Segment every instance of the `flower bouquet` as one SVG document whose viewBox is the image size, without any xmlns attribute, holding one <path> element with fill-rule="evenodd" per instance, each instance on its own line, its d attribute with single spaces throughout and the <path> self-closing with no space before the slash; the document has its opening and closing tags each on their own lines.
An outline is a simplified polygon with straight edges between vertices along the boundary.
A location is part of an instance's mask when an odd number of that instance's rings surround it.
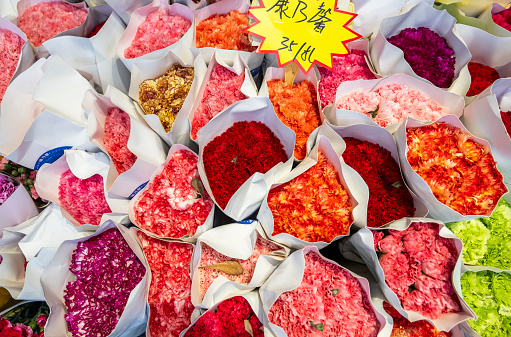
<svg viewBox="0 0 511 337">
<path fill-rule="evenodd" d="M 509 18 L 510 16 L 510 10 L 503 6 L 508 4 L 508 2 L 500 0 L 501 1 L 490 1 L 493 3 L 489 6 L 487 6 L 485 10 L 479 15 L 478 19 L 482 21 L 485 25 L 488 32 L 493 35 L 500 37 L 511 37 L 510 22 Z"/>
<path fill-rule="evenodd" d="M 270 239 L 294 248 L 302 248 L 308 245 L 323 248 L 333 241 L 348 235 L 352 224 L 360 228 L 366 227 L 366 217 L 369 192 L 361 177 L 338 156 L 341 151 L 334 147 L 334 143 L 339 144 L 340 138 L 335 142 L 324 136 L 318 136 L 315 145 L 308 157 L 287 175 L 272 186 L 263 203 L 257 216 L 261 222 L 266 233 L 271 234 Z"/>
<path fill-rule="evenodd" d="M 497 162 L 497 166 L 502 173 L 506 183 L 511 183 L 511 112 L 511 79 L 499 79 L 489 88 L 482 93 L 471 103 L 465 108 L 462 122 L 471 133 L 478 137 L 482 137 L 490 142 L 493 156 Z"/>
<path fill-rule="evenodd" d="M 119 336 L 123 333 L 137 336 L 144 331 L 147 321 L 147 292 L 149 273 L 142 250 L 127 228 L 108 220 L 92 236 L 64 242 L 41 276 L 41 283 L 51 312 L 46 327 L 46 333 L 51 336 Z"/>
<path fill-rule="evenodd" d="M 330 130 L 341 136 L 346 144 L 346 148 L 342 154 L 345 163 L 357 171 L 364 180 L 369 190 L 369 198 L 367 214 L 367 227 L 380 227 L 390 222 L 406 217 L 425 217 L 428 212 L 427 208 L 414 193 L 410 191 L 403 179 L 399 165 L 398 153 L 396 143 L 390 132 L 380 127 L 369 125 L 354 125 L 343 127 L 334 126 L 327 123 L 321 126 L 319 133 L 324 134 Z"/>
<path fill-rule="evenodd" d="M 150 237 L 132 227 L 131 231 L 138 241 L 144 253 L 147 264 L 151 272 L 151 280 L 148 289 L 149 319 L 146 331 L 146 337 L 176 337 L 191 324 L 191 317 L 194 307 L 191 302 L 191 279 L 190 274 L 192 254 L 195 246 L 190 243 L 162 240 Z"/>
<path fill-rule="evenodd" d="M 117 45 L 116 50 L 117 55 L 122 61 L 128 69 L 132 69 L 133 65 L 143 64 L 143 60 L 157 60 L 162 58 L 170 51 L 180 56 L 181 51 L 192 47 L 194 36 L 194 16 L 192 11 L 187 7 L 177 3 L 170 6 L 167 1 L 159 0 L 154 0 L 151 4 L 137 9 L 132 14 L 125 32 L 120 39 Z"/>
<path fill-rule="evenodd" d="M 457 25 L 456 30 L 466 44 L 472 56 L 471 60 L 468 65 L 471 78 L 471 86 L 466 96 L 468 97 L 477 95 L 493 84 L 497 79 L 511 76 L 511 62 L 508 57 L 511 52 L 511 48 L 509 44 L 511 38 L 498 37 L 488 33 L 483 30 L 477 28 L 464 25 Z M 480 41 L 485 41 L 485 48 L 481 48 Z M 489 54 L 487 50 L 493 51 Z"/>
<path fill-rule="evenodd" d="M 48 305 L 44 302 L 22 302 L 8 309 L 0 314 L 0 335 L 7 337 L 44 337 L 44 329 L 49 313 Z"/>
<path fill-rule="evenodd" d="M 110 213 L 111 209 L 105 197 L 105 189 L 104 182 L 109 166 L 109 161 L 107 156 L 103 153 L 89 153 L 79 150 L 66 150 L 65 155 L 52 164 L 43 166 L 39 171 L 39 178 L 36 182 L 35 186 L 38 193 L 42 198 L 52 201 L 61 207 L 64 216 L 77 226 L 85 224 L 90 224 L 98 226 L 102 223 L 101 219 L 104 213 Z"/>
<path fill-rule="evenodd" d="M 248 34 L 242 30 L 249 26 L 249 2 L 244 0 L 223 0 L 221 1 L 199 9 L 194 12 L 196 23 L 195 46 L 201 53 L 206 63 L 209 63 L 215 50 L 228 64 L 232 64 L 237 53 L 248 66 L 250 70 L 256 69 L 261 65 L 264 55 L 263 53 L 256 53 L 257 46 L 253 46 Z"/>
<path fill-rule="evenodd" d="M 0 172 L 0 217 L 2 220 L 0 224 L 0 230 L 7 227 L 11 227 L 19 224 L 37 215 L 38 211 L 33 200 L 25 188 L 21 186 L 21 183 L 12 176 Z"/>
<path fill-rule="evenodd" d="M 258 317 L 261 312 L 261 303 L 257 292 L 251 292 L 243 295 L 227 298 L 213 306 L 205 312 L 188 327 L 181 335 L 183 337 L 201 337 L 206 335 L 213 337 L 264 337 L 266 330 L 262 323 L 263 317 Z"/>
<path fill-rule="evenodd" d="M 199 158 L 195 153 L 184 146 L 177 144 L 170 149 L 166 161 L 156 169 L 146 186 L 136 194 L 130 202 L 129 213 L 131 221 L 149 235 L 161 238 L 176 239 L 195 239 L 213 226 L 214 204 L 209 194 L 204 189 L 203 184 L 199 176 L 197 164 Z"/>
<path fill-rule="evenodd" d="M 199 173 L 205 188 L 208 193 L 225 214 L 237 221 L 243 220 L 258 209 L 265 195 L 273 182 L 278 181 L 291 170 L 293 160 L 294 138 L 293 132 L 280 121 L 276 115 L 269 99 L 256 97 L 237 102 L 229 107 L 205 126 L 198 135 L 199 153 Z"/>
<path fill-rule="evenodd" d="M 109 87 L 104 95 L 100 95 L 93 91 L 88 91 L 84 97 L 83 108 L 92 111 L 88 118 L 88 128 L 90 140 L 109 156 L 111 160 L 105 184 L 106 190 L 115 195 L 122 197 L 133 197 L 132 193 L 141 185 L 147 182 L 158 166 L 164 163 L 169 148 L 160 137 L 142 121 L 133 101 L 116 88 Z"/>
<path fill-rule="evenodd" d="M 392 223 L 386 228 L 362 229 L 352 236 L 344 243 L 343 251 L 354 252 L 365 262 L 373 274 L 388 301 L 399 313 L 412 322 L 427 320 L 440 330 L 449 331 L 457 324 L 469 318 L 474 318 L 473 313 L 463 301 L 459 284 L 462 264 L 461 256 L 462 252 L 462 242 L 440 222 L 432 219 L 414 218 L 405 218 Z"/>
<path fill-rule="evenodd" d="M 445 225 L 457 236 L 463 241 L 463 262 L 467 264 L 492 267 L 511 270 L 511 248 L 508 244 L 511 234 L 511 206 L 503 197 L 489 218 L 481 218 L 470 220 L 451 223 Z"/>
<path fill-rule="evenodd" d="M 191 132 L 190 136 L 192 140 L 196 140 L 198 132 L 212 119 L 232 104 L 250 97 L 257 97 L 257 88 L 248 67 L 244 62 L 239 55 L 236 55 L 233 63 L 229 64 L 224 61 L 220 53 L 214 52 L 201 86 L 199 90 L 194 104 L 189 115 L 191 127 Z"/>
<path fill-rule="evenodd" d="M 351 273 L 336 263 L 321 256 L 316 247 L 307 247 L 290 255 L 276 270 L 268 279 L 260 289 L 260 294 L 264 311 L 268 316 L 270 330 L 277 336 L 337 336 L 342 337 L 346 336 L 375 337 L 384 329 L 386 322 L 382 314 L 375 310 L 371 303 L 368 281 Z"/>
<path fill-rule="evenodd" d="M 289 253 L 289 249 L 270 241 L 257 221 L 252 221 L 247 223 L 237 223 L 225 225 L 208 231 L 198 238 L 192 264 L 192 303 L 196 306 L 207 309 L 217 303 L 219 297 L 229 297 L 235 295 L 240 295 L 251 291 L 262 285 L 267 278 Z"/>
<path fill-rule="evenodd" d="M 509 294 L 511 287 L 511 272 L 492 268 L 478 267 L 467 267 L 468 270 L 461 277 L 461 287 L 463 291 L 463 297 L 466 302 L 477 315 L 477 320 L 467 320 L 470 330 L 469 335 L 474 335 L 474 331 L 479 337 L 503 337 L 511 334 L 511 328 L 509 324 L 509 317 L 505 314 L 511 304 Z"/>
<path fill-rule="evenodd" d="M 306 145 L 307 141 L 310 135 L 323 121 L 324 117 L 319 108 L 318 89 L 318 80 L 315 72 L 310 72 L 306 75 L 300 70 L 299 70 L 292 86 L 284 81 L 285 73 L 284 68 L 275 68 L 269 67 L 266 71 L 265 77 L 263 83 L 259 92 L 259 96 L 268 97 L 271 101 L 277 115 L 281 121 L 295 132 L 296 138 L 294 157 L 298 160 L 302 160 L 307 156 Z"/>
<path fill-rule="evenodd" d="M 466 66 L 470 59 L 470 53 L 459 37 L 455 35 L 454 30 L 455 20 L 446 11 L 438 11 L 427 4 L 421 2 L 407 12 L 397 17 L 388 18 L 383 20 L 380 30 L 376 36 L 371 51 L 371 57 L 378 73 L 385 76 L 398 73 L 404 73 L 460 95 L 465 95 L 470 85 L 468 74 L 468 70 Z M 438 55 L 432 58 L 431 55 Z"/>
<path fill-rule="evenodd" d="M 335 103 L 335 95 L 340 84 L 347 81 L 362 80 L 371 80 L 380 76 L 373 72 L 373 66 L 370 62 L 369 55 L 369 42 L 368 38 L 348 43 L 350 54 L 334 57 L 332 63 L 333 71 L 323 67 L 318 67 L 318 71 L 320 75 L 320 79 L 317 86 L 321 109 L 324 109 L 327 105 Z"/>
<path fill-rule="evenodd" d="M 146 60 L 133 66 L 131 73 L 129 96 L 141 104 L 141 113 L 144 119 L 149 125 L 168 145 L 177 144 L 190 145 L 190 127 L 188 117 L 201 83 L 207 71 L 207 67 L 200 55 L 193 54 L 189 51 L 182 58 L 170 51 L 163 58 L 156 60 Z"/>
<path fill-rule="evenodd" d="M 381 79 L 343 83 L 338 87 L 335 100 L 335 109 L 325 109 L 327 119 L 334 125 L 345 126 L 356 124 L 378 125 L 385 128 L 393 134 L 404 120 L 409 117 L 425 121 L 434 121 L 446 115 L 451 114 L 461 117 L 464 105 L 464 101 L 461 96 L 447 92 L 417 79 L 404 74 L 397 74 Z"/>
<path fill-rule="evenodd" d="M 503 180 L 502 174 L 498 171 L 488 142 L 483 139 L 472 136 L 463 126 L 456 116 L 444 116 L 435 123 L 425 125 L 413 119 L 407 119 L 400 127 L 395 135 L 399 153 L 402 171 L 412 190 L 426 205 L 432 218 L 445 222 L 467 220 L 482 216 L 489 216 L 500 198 L 507 190 Z"/>
</svg>

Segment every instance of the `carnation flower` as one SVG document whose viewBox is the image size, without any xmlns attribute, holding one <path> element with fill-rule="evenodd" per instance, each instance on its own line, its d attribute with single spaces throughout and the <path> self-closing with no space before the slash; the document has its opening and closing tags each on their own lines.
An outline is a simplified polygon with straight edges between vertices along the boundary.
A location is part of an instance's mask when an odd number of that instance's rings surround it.
<svg viewBox="0 0 511 337">
<path fill-rule="evenodd" d="M 473 62 L 469 62 L 468 67 L 471 77 L 471 84 L 467 96 L 473 96 L 477 95 L 483 91 L 488 87 L 493 84 L 496 80 L 500 78 L 499 73 L 493 68 L 489 66 L 484 65 L 480 63 Z"/>
<path fill-rule="evenodd" d="M 295 132 L 296 136 L 295 153 L 295 157 L 299 160 L 304 159 L 306 155 L 306 142 L 311 133 L 318 127 L 321 122 L 315 87 L 310 81 L 304 80 L 291 86 L 282 80 L 275 79 L 267 82 L 269 97 L 280 120 Z"/>
<path fill-rule="evenodd" d="M 215 14 L 198 23 L 196 29 L 196 47 L 198 48 L 211 47 L 219 49 L 246 51 L 250 52 L 255 51 L 258 47 L 252 46 L 247 33 L 242 30 L 248 27 L 248 13 L 241 13 L 236 10 L 230 12 L 227 14 Z"/>
<path fill-rule="evenodd" d="M 176 63 L 163 75 L 155 79 L 146 80 L 141 83 L 139 89 L 139 101 L 146 114 L 154 114 L 158 116 L 166 133 L 170 131 L 177 115 L 181 109 L 191 88 L 194 77 L 194 67 L 184 67 Z"/>
<path fill-rule="evenodd" d="M 321 109 L 330 104 L 334 103 L 337 89 L 341 83 L 348 81 L 361 80 L 370 80 L 376 78 L 369 68 L 365 57 L 365 53 L 359 50 L 354 50 L 349 54 L 342 56 L 333 57 L 332 68 L 333 66 L 333 71 L 323 67 L 318 68 L 321 78 L 318 84 L 318 88 L 321 105 Z"/>
<path fill-rule="evenodd" d="M 205 336 L 214 337 L 264 337 L 263 325 L 257 317 L 247 300 L 243 297 L 239 296 L 235 296 L 221 302 L 214 311 L 210 311 L 203 314 L 185 334 L 184 337 L 201 337 Z M 247 324 L 250 325 L 251 332 L 247 331 Z"/>
<path fill-rule="evenodd" d="M 243 72 L 239 75 L 222 66 L 217 64 L 212 71 L 211 76 L 206 86 L 200 103 L 194 115 L 191 125 L 191 138 L 196 140 L 198 131 L 219 113 L 232 104 L 236 102 L 247 98 L 247 96 L 240 91 L 245 78 L 245 73 Z"/>
<path fill-rule="evenodd" d="M 129 47 L 124 50 L 124 57 L 128 59 L 139 57 L 154 51 L 165 48 L 177 42 L 188 30 L 191 26 L 190 20 L 178 15 L 170 15 L 169 9 L 160 9 L 149 14 L 139 26 L 134 39 Z"/>
<path fill-rule="evenodd" d="M 336 103 L 337 109 L 351 110 L 365 115 L 370 118 L 380 126 L 385 127 L 394 123 L 399 123 L 410 117 L 425 121 L 434 121 L 445 115 L 450 114 L 447 110 L 430 99 L 424 94 L 416 89 L 406 85 L 392 84 L 386 84 L 374 91 L 367 92 L 355 91 L 338 99 Z"/>
<path fill-rule="evenodd" d="M 397 47 L 403 51 L 405 59 L 417 75 L 428 80 L 436 86 L 442 88 L 446 88 L 450 87 L 454 79 L 455 73 L 455 59 L 454 52 L 448 45 L 445 39 L 430 29 L 425 27 L 409 28 L 404 29 L 398 34 L 387 39 L 389 43 Z"/>
<path fill-rule="evenodd" d="M 112 228 L 100 234 L 78 243 L 73 253 L 69 270 L 76 275 L 76 281 L 68 282 L 63 294 L 67 311 L 64 318 L 68 324 L 68 329 L 74 337 L 97 336 L 108 336 L 114 329 L 127 303 L 130 293 L 145 275 L 145 268 L 116 228 Z"/>
<path fill-rule="evenodd" d="M 105 133 L 103 141 L 104 145 L 114 164 L 119 174 L 123 173 L 130 169 L 138 158 L 128 149 L 127 145 L 130 133 L 131 125 L 129 115 L 118 107 L 112 107 L 108 109 L 108 115 L 105 121 L 104 129 Z"/>
<path fill-rule="evenodd" d="M 37 47 L 41 46 L 44 42 L 56 35 L 68 30 L 78 27 L 85 22 L 88 13 L 86 9 L 76 7 L 63 1 L 53 1 L 49 2 L 41 2 L 35 5 L 28 7 L 18 19 L 18 27 L 26 34 L 29 41 L 33 46 Z"/>
<path fill-rule="evenodd" d="M 14 180 L 5 175 L 1 174 L 0 175 L 0 206 L 13 194 L 17 187 L 14 183 Z"/>
<path fill-rule="evenodd" d="M 7 29 L 0 29 L 0 102 L 1 102 L 9 84 L 16 71 L 24 42 L 21 37 Z"/>
<path fill-rule="evenodd" d="M 364 337 L 377 337 L 380 325 L 368 296 L 357 279 L 346 270 L 335 264 L 325 260 L 315 252 L 304 253 L 305 264 L 303 277 L 300 284 L 296 289 L 282 293 L 274 303 L 268 313 L 270 322 L 281 327 L 289 337 L 318 336 L 341 336 Z"/>
<path fill-rule="evenodd" d="M 150 181 L 148 187 L 134 203 L 134 213 L 137 224 L 144 229 L 162 237 L 180 238 L 186 235 L 193 236 L 197 230 L 205 221 L 215 204 L 205 190 L 205 195 L 200 195 L 192 185 L 194 179 L 200 180 L 197 167 L 197 156 L 189 150 L 181 150 L 174 153 L 161 172 Z"/>
<path fill-rule="evenodd" d="M 101 23 L 96 26 L 87 37 L 89 38 L 93 37 L 98 34 L 102 27 L 105 25 L 106 21 L 105 21 Z"/>
<path fill-rule="evenodd" d="M 59 199 L 62 208 L 66 210 L 73 218 L 81 224 L 91 224 L 99 227 L 101 218 L 104 213 L 110 213 L 111 210 L 105 199 L 103 180 L 102 176 L 98 174 L 92 176 L 86 179 L 80 179 L 73 174 L 71 170 L 67 170 L 60 176 L 59 191 Z"/>
<path fill-rule="evenodd" d="M 192 257 L 193 247 L 191 244 L 176 242 L 162 241 L 148 236 L 142 232 L 138 232 L 138 237 L 151 270 L 151 282 L 149 290 L 148 300 L 150 308 L 149 329 L 151 336 L 156 337 L 177 337 L 191 322 L 190 318 L 194 307 L 191 302 L 191 291 L 190 262 Z"/>
<path fill-rule="evenodd" d="M 287 156 L 281 142 L 266 125 L 260 122 L 252 121 L 242 121 L 235 123 L 223 133 L 212 140 L 204 147 L 203 154 L 204 169 L 211 189 L 217 203 L 223 210 L 227 205 L 229 200 L 240 187 L 256 172 L 265 173 L 279 163 L 287 161 Z"/>
<path fill-rule="evenodd" d="M 367 141 L 362 141 L 349 137 L 343 138 L 346 144 L 346 149 L 342 155 L 345 162 L 359 173 L 369 187 L 369 201 L 367 215 L 367 227 L 379 227 L 392 221 L 400 219 L 404 217 L 412 217 L 415 211 L 413 198 L 407 188 L 400 173 L 400 169 L 398 164 L 394 159 L 389 151 L 378 145 Z"/>
<path fill-rule="evenodd" d="M 389 288 L 396 294 L 404 309 L 416 312 L 430 319 L 436 319 L 446 313 L 455 313 L 461 310 L 451 278 L 458 256 L 453 240 L 439 236 L 440 226 L 435 223 L 412 223 L 406 230 L 388 230 L 383 237 L 375 234 L 375 244 L 376 252 L 380 255 L 379 262 L 385 276 L 385 281 Z"/>
<path fill-rule="evenodd" d="M 215 279 L 219 276 L 223 276 L 229 280 L 241 284 L 249 284 L 254 273 L 257 261 L 261 255 L 270 255 L 275 251 L 282 249 L 282 247 L 262 237 L 257 232 L 257 239 L 251 256 L 245 260 L 232 258 L 218 252 L 206 244 L 201 242 L 201 256 L 199 266 L 208 266 L 227 261 L 235 261 L 239 262 L 243 270 L 243 273 L 239 275 L 231 275 L 217 269 L 199 268 L 200 292 L 201 299 L 203 299 L 207 291 Z"/>
<path fill-rule="evenodd" d="M 511 137 L 511 111 L 506 111 L 508 112 L 502 111 L 501 112 L 501 119 L 504 125 L 509 136 Z"/>
<path fill-rule="evenodd" d="M 470 138 L 469 134 L 460 129 L 442 122 L 438 122 L 422 127 L 407 128 L 407 143 L 408 147 L 407 158 L 412 168 L 428 185 L 434 195 L 439 201 L 462 215 L 488 215 L 493 210 L 501 196 L 507 191 L 501 174 L 497 169 L 495 161 L 487 149 Z"/>
<path fill-rule="evenodd" d="M 509 31 L 511 31 L 511 8 L 509 8 L 495 14 L 492 14 L 492 18 L 495 23 L 505 29 Z"/>
<path fill-rule="evenodd" d="M 350 196 L 341 183 L 339 175 L 335 168 L 321 151 L 318 151 L 318 162 L 304 173 L 285 183 L 270 190 L 267 200 L 268 206 L 273 215 L 274 223 L 273 235 L 286 233 L 308 242 L 316 242 L 320 241 L 329 242 L 338 236 L 348 234 L 352 220 L 352 211 L 353 207 L 350 202 Z"/>
</svg>

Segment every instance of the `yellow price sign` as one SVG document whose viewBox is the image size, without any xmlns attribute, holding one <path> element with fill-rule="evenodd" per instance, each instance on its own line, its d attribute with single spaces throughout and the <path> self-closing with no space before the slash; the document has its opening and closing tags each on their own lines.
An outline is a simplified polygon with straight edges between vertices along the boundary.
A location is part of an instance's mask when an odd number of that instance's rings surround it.
<svg viewBox="0 0 511 337">
<path fill-rule="evenodd" d="M 360 39 L 361 35 L 348 28 L 349 23 L 358 15 L 337 9 L 337 0 L 264 0 L 260 0 L 261 6 L 250 7 L 249 13 L 256 22 L 247 28 L 247 32 L 262 39 L 258 52 L 276 52 L 280 68 L 294 61 L 307 74 L 315 62 L 328 68 L 332 69 L 332 56 L 350 53 L 346 45 L 350 41 Z"/>
</svg>

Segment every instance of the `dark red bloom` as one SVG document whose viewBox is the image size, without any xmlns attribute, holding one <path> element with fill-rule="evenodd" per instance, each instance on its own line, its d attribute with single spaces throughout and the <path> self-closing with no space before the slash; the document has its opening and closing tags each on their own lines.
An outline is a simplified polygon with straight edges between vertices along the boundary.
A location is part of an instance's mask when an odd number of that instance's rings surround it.
<svg viewBox="0 0 511 337">
<path fill-rule="evenodd" d="M 214 197 L 219 206 L 224 209 L 232 196 L 254 173 L 259 172 L 264 174 L 280 162 L 285 162 L 288 158 L 280 141 L 267 126 L 260 122 L 250 121 L 235 122 L 229 129 L 209 142 L 205 147 L 203 153 L 203 160 L 205 172 Z"/>
<path fill-rule="evenodd" d="M 362 177 L 368 186 L 369 190 L 369 200 L 367 216 L 367 227 L 379 227 L 389 222 L 405 217 L 410 217 L 414 215 L 415 210 L 412 197 L 405 185 L 401 175 L 399 166 L 392 156 L 390 152 L 376 144 L 349 137 L 344 138 L 347 147 L 342 156 L 346 163 L 358 172 Z"/>
<path fill-rule="evenodd" d="M 494 68 L 484 65 L 480 63 L 473 62 L 469 62 L 468 67 L 471 77 L 471 85 L 469 90 L 466 96 L 474 96 L 480 93 L 500 78 L 499 74 Z"/>
<path fill-rule="evenodd" d="M 511 137 L 511 111 L 506 112 L 502 111 L 501 112 L 501 118 L 504 125 L 509 136 Z"/>
<path fill-rule="evenodd" d="M 105 21 L 101 23 L 96 26 L 87 37 L 88 38 L 90 38 L 94 36 L 99 32 L 106 22 L 107 21 Z"/>
</svg>

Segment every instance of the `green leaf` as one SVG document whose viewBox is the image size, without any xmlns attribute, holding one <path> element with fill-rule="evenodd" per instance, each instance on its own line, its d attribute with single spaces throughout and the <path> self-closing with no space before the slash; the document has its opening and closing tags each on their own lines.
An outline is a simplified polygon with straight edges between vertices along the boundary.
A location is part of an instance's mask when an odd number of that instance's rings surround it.
<svg viewBox="0 0 511 337">
<path fill-rule="evenodd" d="M 234 158 L 230 161 L 236 165 L 237 163 L 237 157 Z"/>
<path fill-rule="evenodd" d="M 339 290 L 340 289 L 332 289 L 331 291 L 333 296 L 336 296 Z"/>
<path fill-rule="evenodd" d="M 313 321 L 310 321 L 311 327 L 314 329 L 318 329 L 316 330 L 322 331 L 324 330 L 324 326 L 323 323 L 314 324 Z"/>
</svg>

